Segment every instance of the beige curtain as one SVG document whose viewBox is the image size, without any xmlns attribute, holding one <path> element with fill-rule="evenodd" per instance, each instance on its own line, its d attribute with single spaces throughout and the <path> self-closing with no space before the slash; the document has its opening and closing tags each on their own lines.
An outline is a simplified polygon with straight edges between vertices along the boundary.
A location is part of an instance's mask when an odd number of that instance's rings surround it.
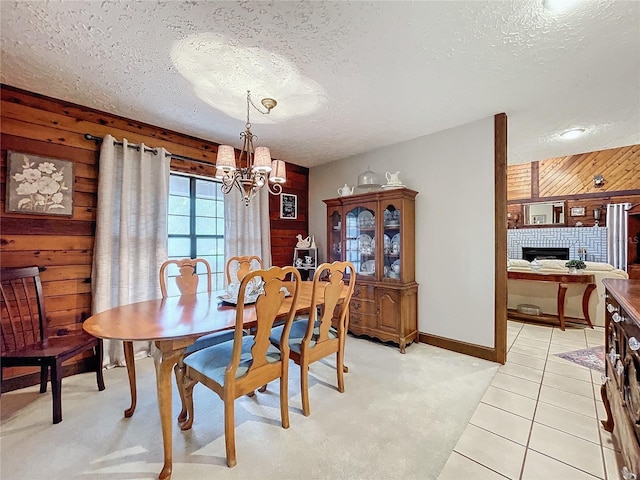
<svg viewBox="0 0 640 480">
<path fill-rule="evenodd" d="M 114 144 L 114 138 L 108 135 L 103 139 L 99 162 L 98 201 L 92 276 L 93 314 L 118 306 L 160 297 L 159 268 L 167 256 L 167 215 L 169 188 L 169 154 L 162 148 L 153 149 L 155 154 L 142 144 L 133 149 L 125 138 L 122 146 Z M 108 367 L 125 365 L 122 342 L 104 340 L 104 365 Z M 150 342 L 135 342 L 134 347 L 137 357 L 148 356 L 151 348 Z"/>
<path fill-rule="evenodd" d="M 269 194 L 266 185 L 256 195 L 246 207 L 244 204 L 240 193 L 235 187 L 225 198 L 225 259 L 233 256 L 256 255 L 261 257 L 265 269 L 271 266 L 271 253 L 269 207 Z"/>
</svg>

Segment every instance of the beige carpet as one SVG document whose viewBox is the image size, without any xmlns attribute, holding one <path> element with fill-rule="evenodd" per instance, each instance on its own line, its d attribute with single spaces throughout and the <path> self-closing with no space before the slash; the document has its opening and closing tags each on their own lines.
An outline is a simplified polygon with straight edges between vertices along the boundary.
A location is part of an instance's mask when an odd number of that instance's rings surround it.
<svg viewBox="0 0 640 480">
<path fill-rule="evenodd" d="M 196 412 L 193 430 L 183 433 L 173 424 L 174 480 L 205 478 L 247 479 L 436 479 L 498 368 L 496 364 L 421 344 L 408 346 L 406 355 L 399 354 L 398 348 L 350 336 L 347 341 L 346 362 L 350 369 L 345 381 L 346 391 L 342 394 L 337 392 L 333 357 L 312 365 L 310 372 L 311 417 L 304 417 L 300 411 L 299 368 L 292 363 L 290 383 L 290 429 L 284 430 L 280 426 L 277 382 L 269 385 L 268 392 L 236 400 L 236 430 L 237 466 L 230 470 L 225 463 L 222 404 L 216 395 L 199 384 L 194 391 Z M 162 466 L 162 446 L 156 399 L 153 361 L 148 358 L 137 361 L 139 397 L 137 412 L 131 419 L 123 419 L 123 409 L 128 406 L 129 398 L 125 368 L 105 371 L 106 390 L 98 393 L 93 374 L 77 375 L 63 380 L 63 423 L 51 425 L 51 394 L 38 395 L 37 386 L 1 395 L 0 472 L 1 480 L 26 479 L 155 479 Z M 174 413 L 179 412 L 179 400 L 174 387 Z"/>
</svg>

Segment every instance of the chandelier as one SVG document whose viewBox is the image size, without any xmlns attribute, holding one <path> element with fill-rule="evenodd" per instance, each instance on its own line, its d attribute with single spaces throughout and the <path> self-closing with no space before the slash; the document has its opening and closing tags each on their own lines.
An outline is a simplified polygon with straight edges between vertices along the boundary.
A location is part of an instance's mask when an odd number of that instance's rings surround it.
<svg viewBox="0 0 640 480">
<path fill-rule="evenodd" d="M 286 182 L 286 170 L 284 161 L 271 159 L 270 150 L 266 147 L 254 147 L 253 140 L 259 138 L 251 132 L 250 113 L 250 105 L 262 114 L 268 114 L 277 104 L 276 100 L 269 98 L 262 99 L 261 103 L 266 110 L 262 110 L 253 103 L 251 99 L 250 91 L 247 91 L 247 119 L 244 132 L 239 133 L 243 141 L 243 146 L 236 164 L 235 152 L 234 147 L 227 145 L 220 145 L 218 148 L 216 164 L 216 177 L 222 180 L 222 192 L 227 195 L 235 186 L 243 196 L 244 205 L 248 206 L 251 200 L 262 187 L 266 186 L 271 194 L 278 195 L 282 193 L 282 184 Z"/>
</svg>

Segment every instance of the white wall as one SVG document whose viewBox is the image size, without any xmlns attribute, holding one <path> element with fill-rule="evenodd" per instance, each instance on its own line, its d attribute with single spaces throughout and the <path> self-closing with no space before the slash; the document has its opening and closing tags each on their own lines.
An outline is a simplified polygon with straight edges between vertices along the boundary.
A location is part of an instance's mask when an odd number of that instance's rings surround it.
<svg viewBox="0 0 640 480">
<path fill-rule="evenodd" d="M 373 171 L 383 176 L 386 171 L 400 171 L 400 178 L 407 187 L 420 192 L 416 198 L 416 280 L 419 284 L 419 332 L 494 348 L 494 303 L 495 299 L 494 272 L 495 268 L 494 221 L 494 117 L 486 119 L 343 160 L 310 168 L 309 217 L 310 234 L 315 235 L 322 261 L 326 259 L 326 206 L 321 200 L 338 196 L 337 189 L 346 183 L 355 186 L 359 174 L 370 166 Z"/>
</svg>

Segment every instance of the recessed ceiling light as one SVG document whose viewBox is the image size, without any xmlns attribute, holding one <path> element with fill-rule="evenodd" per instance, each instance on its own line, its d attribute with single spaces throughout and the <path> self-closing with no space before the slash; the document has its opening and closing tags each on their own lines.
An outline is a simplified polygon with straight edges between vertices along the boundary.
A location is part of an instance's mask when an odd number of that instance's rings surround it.
<svg viewBox="0 0 640 480">
<path fill-rule="evenodd" d="M 560 137 L 564 139 L 574 139 L 579 137 L 584 134 L 586 130 L 583 128 L 574 128 L 565 131 L 560 134 Z"/>
</svg>

